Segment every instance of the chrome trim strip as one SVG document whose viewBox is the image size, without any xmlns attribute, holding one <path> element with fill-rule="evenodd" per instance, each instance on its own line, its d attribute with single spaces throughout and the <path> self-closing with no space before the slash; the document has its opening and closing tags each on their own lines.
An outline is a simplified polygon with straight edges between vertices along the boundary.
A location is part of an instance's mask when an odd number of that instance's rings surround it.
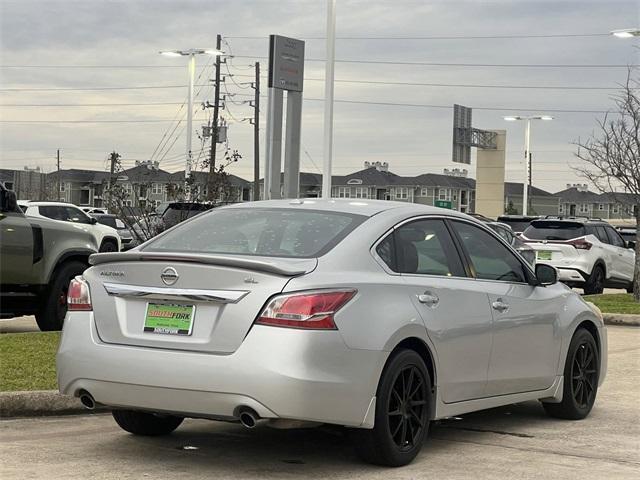
<svg viewBox="0 0 640 480">
<path fill-rule="evenodd" d="M 163 300 L 175 300 L 182 301 L 186 300 L 215 302 L 222 303 L 237 303 L 249 293 L 249 291 L 243 290 L 216 290 L 194 289 L 172 288 L 118 284 L 105 282 L 103 285 L 106 292 L 111 296 L 145 298 Z"/>
</svg>

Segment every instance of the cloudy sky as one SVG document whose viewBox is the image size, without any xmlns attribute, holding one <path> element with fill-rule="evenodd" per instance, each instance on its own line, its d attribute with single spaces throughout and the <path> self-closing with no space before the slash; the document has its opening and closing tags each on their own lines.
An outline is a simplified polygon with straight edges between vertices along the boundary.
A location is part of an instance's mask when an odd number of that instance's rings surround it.
<svg viewBox="0 0 640 480">
<path fill-rule="evenodd" d="M 336 74 L 334 139 L 334 174 L 344 174 L 360 169 L 364 161 L 387 161 L 395 174 L 412 175 L 455 167 L 451 162 L 452 103 L 474 107 L 474 127 L 507 130 L 507 179 L 520 182 L 523 177 L 523 122 L 505 123 L 504 114 L 553 114 L 554 121 L 533 124 L 534 185 L 556 192 L 577 179 L 569 166 L 575 163 L 572 142 L 593 132 L 596 118 L 613 107 L 611 97 L 627 75 L 626 65 L 639 63 L 639 40 L 622 40 L 606 35 L 610 30 L 640 25 L 638 0 L 515 1 L 338 0 L 336 59 Z M 253 130 L 244 118 L 254 115 L 248 103 L 253 62 L 260 61 L 266 73 L 269 33 L 307 39 L 302 134 L 302 170 L 318 172 L 322 164 L 324 45 L 326 6 L 325 0 L 93 1 L 0 1 L 1 68 L 0 161 L 3 168 L 38 166 L 49 172 L 55 167 L 55 150 L 61 148 L 62 168 L 105 169 L 107 153 L 116 149 L 129 167 L 137 160 L 155 159 L 169 172 L 184 168 L 185 122 L 174 126 L 185 116 L 186 70 L 184 59 L 168 59 L 157 54 L 162 49 L 214 46 L 217 32 L 224 36 L 223 50 L 234 55 L 221 69 L 229 95 L 222 116 L 229 121 L 229 147 L 238 150 L 244 157 L 228 171 L 246 178 L 252 178 Z M 198 56 L 196 102 L 213 101 L 211 58 Z M 207 120 L 208 112 L 196 110 L 193 147 L 197 157 L 201 141 L 194 135 Z M 266 117 L 264 108 L 261 117 L 262 136 Z"/>
</svg>

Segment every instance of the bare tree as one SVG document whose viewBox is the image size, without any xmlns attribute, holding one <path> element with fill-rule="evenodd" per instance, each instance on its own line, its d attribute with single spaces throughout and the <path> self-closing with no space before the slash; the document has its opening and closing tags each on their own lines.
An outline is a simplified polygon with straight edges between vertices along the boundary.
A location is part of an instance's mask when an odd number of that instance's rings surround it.
<svg viewBox="0 0 640 480">
<path fill-rule="evenodd" d="M 574 168 L 578 173 L 589 181 L 601 192 L 609 194 L 617 204 L 627 205 L 635 214 L 636 225 L 640 224 L 640 98 L 637 93 L 640 86 L 640 81 L 632 76 L 634 72 L 630 68 L 626 83 L 614 98 L 616 110 L 613 114 L 605 115 L 603 119 L 597 121 L 597 130 L 585 141 L 578 140 L 575 144 L 578 148 L 575 156 L 583 163 L 579 166 Z M 635 262 L 633 295 L 636 302 L 640 302 L 640 230 L 637 230 L 635 246 Z"/>
</svg>

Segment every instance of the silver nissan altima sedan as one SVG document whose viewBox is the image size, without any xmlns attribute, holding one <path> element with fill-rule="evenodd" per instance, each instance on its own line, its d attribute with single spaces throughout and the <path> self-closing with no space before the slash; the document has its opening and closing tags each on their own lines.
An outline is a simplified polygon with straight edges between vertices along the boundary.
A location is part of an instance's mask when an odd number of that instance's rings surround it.
<svg viewBox="0 0 640 480">
<path fill-rule="evenodd" d="M 187 417 L 239 422 L 249 428 L 263 422 L 284 428 L 313 422 L 347 426 L 363 459 L 392 467 L 407 464 L 419 453 L 431 420 L 528 400 L 540 400 L 548 415 L 579 420 L 589 414 L 606 371 L 607 334 L 599 310 L 558 282 L 555 268 L 543 264 L 533 268 L 488 227 L 463 213 L 426 206 L 385 201 L 305 199 L 255 202 L 214 209 L 182 223 L 128 252 L 92 255 L 90 268 L 71 282 L 63 334 L 57 358 L 60 392 L 79 397 L 88 409 L 100 404 L 112 407 L 115 420 L 126 431 L 140 435 L 168 435 Z"/>
</svg>

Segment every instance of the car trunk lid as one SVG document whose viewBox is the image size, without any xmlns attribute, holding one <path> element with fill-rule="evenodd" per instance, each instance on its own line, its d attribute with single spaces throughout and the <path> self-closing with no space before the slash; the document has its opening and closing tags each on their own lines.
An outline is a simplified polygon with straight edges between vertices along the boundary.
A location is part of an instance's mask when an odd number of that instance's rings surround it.
<svg viewBox="0 0 640 480">
<path fill-rule="evenodd" d="M 317 259 L 280 259 L 260 257 L 253 258 L 247 257 L 131 252 L 91 256 L 92 267 L 83 274 L 90 287 L 96 325 L 100 339 L 106 343 L 223 354 L 232 353 L 239 347 L 261 309 L 270 297 L 282 291 L 290 278 L 313 271 L 317 263 Z M 167 314 L 167 309 L 173 309 L 181 315 L 190 316 L 189 329 L 180 332 L 163 328 L 149 329 L 153 322 L 147 316 Z"/>
</svg>

